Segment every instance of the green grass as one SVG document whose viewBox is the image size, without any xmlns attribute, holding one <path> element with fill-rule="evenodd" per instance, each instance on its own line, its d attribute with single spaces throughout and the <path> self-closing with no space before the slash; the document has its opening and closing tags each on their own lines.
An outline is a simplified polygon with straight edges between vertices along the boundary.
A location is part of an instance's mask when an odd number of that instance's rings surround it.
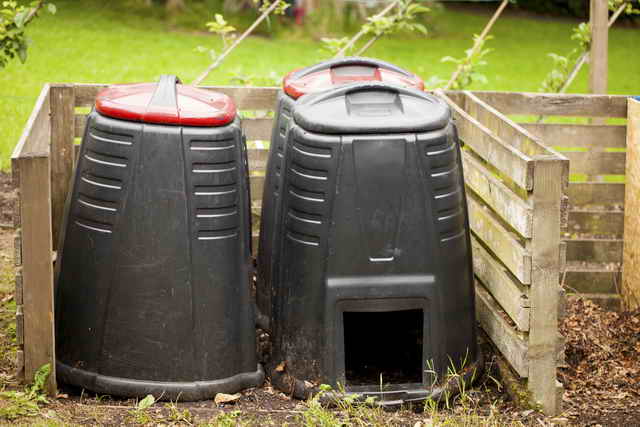
<svg viewBox="0 0 640 427">
<path fill-rule="evenodd" d="M 98 82 L 103 83 L 152 81 L 165 72 L 178 74 L 185 82 L 190 82 L 209 64 L 208 56 L 194 51 L 195 46 L 204 45 L 219 49 L 219 42 L 210 35 L 184 31 L 171 31 L 155 12 L 147 16 L 116 9 L 107 2 L 83 1 L 81 6 L 67 0 L 59 0 L 57 16 L 44 15 L 27 30 L 32 42 L 27 63 L 23 65 L 16 61 L 0 72 L 0 168 L 9 168 L 9 155 L 17 141 L 42 86 L 46 82 Z M 549 52 L 566 53 L 573 47 L 570 40 L 571 28 L 579 21 L 505 16 L 494 27 L 494 39 L 487 44 L 495 50 L 488 56 L 489 65 L 482 70 L 489 80 L 489 84 L 472 88 L 520 91 L 536 91 L 551 66 Z M 453 65 L 439 62 L 444 55 L 460 56 L 470 46 L 472 34 L 480 31 L 489 17 L 484 14 L 445 11 L 432 20 L 430 37 L 424 38 L 399 37 L 380 41 L 367 53 L 412 70 L 426 79 L 435 74 L 445 79 L 453 71 Z M 295 68 L 311 64 L 328 56 L 320 51 L 319 43 L 295 31 L 281 32 L 278 39 L 251 37 L 233 53 L 221 68 L 210 75 L 206 84 L 227 84 L 235 73 L 254 76 L 281 75 Z M 615 28 L 610 35 L 610 92 L 621 94 L 640 93 L 640 55 L 633 54 L 640 43 L 640 33 L 637 29 Z M 586 67 L 569 91 L 586 92 Z"/>
</svg>

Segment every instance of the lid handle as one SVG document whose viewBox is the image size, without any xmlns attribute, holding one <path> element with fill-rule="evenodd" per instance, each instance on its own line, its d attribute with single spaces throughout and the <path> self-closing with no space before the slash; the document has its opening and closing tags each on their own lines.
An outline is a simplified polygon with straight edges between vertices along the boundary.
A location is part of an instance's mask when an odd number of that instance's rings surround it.
<svg viewBox="0 0 640 427">
<path fill-rule="evenodd" d="M 170 107 L 177 108 L 177 98 L 176 85 L 181 83 L 180 79 L 174 75 L 161 75 L 155 91 L 148 106 L 165 107 Z"/>
<path fill-rule="evenodd" d="M 294 77 L 299 78 L 316 72 L 339 67 L 352 65 L 369 66 L 377 68 L 381 68 L 399 73 L 408 77 L 413 77 L 413 74 L 401 68 L 387 62 L 375 59 L 364 57 L 353 57 L 338 58 L 326 61 L 304 69 L 294 72 Z"/>
</svg>

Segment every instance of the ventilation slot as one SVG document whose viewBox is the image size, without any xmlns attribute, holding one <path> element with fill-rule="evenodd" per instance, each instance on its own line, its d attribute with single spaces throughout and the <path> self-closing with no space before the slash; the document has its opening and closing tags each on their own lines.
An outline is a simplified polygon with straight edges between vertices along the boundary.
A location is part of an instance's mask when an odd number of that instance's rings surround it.
<svg viewBox="0 0 640 427">
<path fill-rule="evenodd" d="M 117 212 L 117 208 L 115 203 L 108 201 L 95 199 L 91 197 L 81 193 L 79 193 L 78 202 L 83 205 L 91 208 L 103 211 L 112 212 Z"/>
<path fill-rule="evenodd" d="M 237 227 L 236 227 L 229 228 L 220 230 L 202 230 L 198 231 L 198 240 L 220 240 L 233 238 L 238 236 Z"/>
<path fill-rule="evenodd" d="M 319 245 L 319 238 L 316 236 L 309 235 L 302 233 L 289 230 L 287 233 L 287 238 L 296 242 L 304 245 L 318 247 Z"/>
<path fill-rule="evenodd" d="M 297 163 L 293 162 L 290 169 L 295 174 L 301 177 L 314 180 L 326 181 L 328 178 L 328 172 L 325 170 L 316 170 L 307 168 Z"/>
<path fill-rule="evenodd" d="M 316 192 L 308 191 L 292 185 L 290 185 L 289 193 L 296 198 L 301 199 L 305 201 L 321 203 L 325 202 L 325 192 Z"/>
<path fill-rule="evenodd" d="M 294 219 L 306 223 L 319 225 L 322 224 L 322 218 L 320 215 L 316 214 L 303 212 L 299 210 L 295 209 L 290 209 L 288 213 L 289 216 Z"/>
<path fill-rule="evenodd" d="M 200 208 L 196 209 L 196 218 L 222 218 L 230 216 L 237 214 L 237 208 L 234 204 L 233 206 L 218 208 Z"/>
<path fill-rule="evenodd" d="M 101 153 L 91 150 L 86 150 L 84 157 L 87 160 L 93 163 L 96 163 L 103 166 L 107 166 L 121 168 L 126 168 L 128 159 L 123 157 L 117 156 Z"/>
<path fill-rule="evenodd" d="M 114 179 L 97 176 L 89 173 L 85 173 L 81 178 L 81 181 L 96 187 L 117 190 L 122 190 L 122 181 Z"/>
<path fill-rule="evenodd" d="M 231 194 L 236 192 L 238 190 L 232 185 L 222 185 L 218 186 L 212 185 L 213 186 L 201 185 L 195 185 L 194 188 L 194 195 L 199 196 L 215 196 Z"/>
<path fill-rule="evenodd" d="M 222 173 L 235 171 L 236 167 L 235 164 L 235 160 L 230 162 L 212 163 L 193 163 L 192 173 Z"/>
<path fill-rule="evenodd" d="M 316 147 L 304 144 L 296 140 L 293 146 L 293 149 L 302 154 L 306 156 L 312 157 L 323 158 L 331 158 L 331 150 L 327 148 Z"/>
<path fill-rule="evenodd" d="M 210 141 L 204 140 L 190 140 L 190 150 L 195 151 L 216 151 L 233 150 L 235 147 L 233 140 Z"/>
<path fill-rule="evenodd" d="M 79 226 L 83 228 L 88 230 L 107 234 L 111 234 L 113 230 L 113 225 L 109 224 L 98 222 L 85 218 L 78 217 L 75 222 Z"/>
<path fill-rule="evenodd" d="M 89 133 L 89 136 L 96 141 L 124 146 L 131 146 L 133 138 L 128 135 L 115 134 L 109 133 L 92 128 Z"/>
</svg>

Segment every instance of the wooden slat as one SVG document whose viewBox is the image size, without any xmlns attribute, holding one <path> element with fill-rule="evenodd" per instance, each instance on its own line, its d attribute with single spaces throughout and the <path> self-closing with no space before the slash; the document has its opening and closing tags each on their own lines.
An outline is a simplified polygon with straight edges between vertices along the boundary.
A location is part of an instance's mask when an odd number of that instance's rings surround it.
<svg viewBox="0 0 640 427">
<path fill-rule="evenodd" d="M 620 268 L 610 264 L 592 264 L 588 265 L 574 262 L 575 263 L 568 263 L 565 273 L 564 281 L 564 285 L 568 292 L 574 292 L 594 294 L 616 294 L 620 291 L 622 276 Z"/>
<path fill-rule="evenodd" d="M 591 182 L 575 182 L 569 184 L 568 193 L 570 205 L 573 207 L 580 207 L 590 205 L 623 206 L 624 202 L 624 189 L 625 185 L 621 183 Z"/>
<path fill-rule="evenodd" d="M 606 235 L 610 237 L 615 237 L 619 238 L 623 237 L 624 221 L 623 211 L 619 210 L 611 211 L 607 211 L 591 209 L 577 209 L 569 211 L 569 225 L 567 231 L 570 233 L 574 232 L 589 233 L 596 235 Z"/>
<path fill-rule="evenodd" d="M 575 116 L 598 117 L 611 117 L 626 118 L 627 108 L 626 101 L 629 96 L 619 95 L 588 95 L 566 94 L 534 93 L 505 92 L 485 91 L 474 91 L 473 93 L 481 99 L 503 113 L 509 115 Z"/>
<path fill-rule="evenodd" d="M 249 164 L 250 172 L 262 171 L 266 169 L 269 151 L 268 149 L 248 149 L 248 160 Z"/>
<path fill-rule="evenodd" d="M 523 127 L 543 140 L 546 145 L 556 147 L 580 147 L 589 148 L 593 147 L 604 148 L 626 148 L 626 125 L 588 125 L 574 124 L 520 123 Z"/>
<path fill-rule="evenodd" d="M 626 188 L 624 224 L 625 235 L 623 284 L 622 289 L 622 297 L 625 307 L 632 310 L 640 307 L 640 263 L 638 257 L 640 253 L 640 221 L 638 217 L 640 209 L 640 101 L 633 99 L 629 99 L 628 116 L 627 150 L 628 160 L 626 174 Z"/>
<path fill-rule="evenodd" d="M 513 368 L 521 377 L 526 378 L 529 374 L 528 351 L 528 345 L 526 335 L 518 332 L 505 318 L 507 316 L 502 310 L 482 284 L 476 283 L 475 291 L 476 311 L 477 318 L 482 328 L 491 339 L 494 344 Z"/>
<path fill-rule="evenodd" d="M 591 93 L 596 94 L 606 94 L 608 90 L 608 71 L 609 27 L 608 23 L 609 19 L 609 2 L 604 0 L 590 0 L 590 37 L 591 37 L 589 57 L 589 88 Z"/>
<path fill-rule="evenodd" d="M 467 112 L 490 130 L 504 142 L 510 145 L 530 157 L 539 154 L 557 154 L 548 148 L 532 134 L 518 124 L 514 122 L 503 114 L 474 95 L 471 92 L 465 91 L 466 99 L 465 104 L 465 108 Z"/>
<path fill-rule="evenodd" d="M 570 239 L 566 240 L 567 246 L 567 262 L 579 261 L 581 262 L 614 263 L 622 263 L 623 239 L 594 239 L 582 238 L 580 239 Z"/>
<path fill-rule="evenodd" d="M 261 200 L 263 195 L 264 181 L 264 176 L 250 176 L 250 186 L 251 198 L 252 202 Z"/>
<path fill-rule="evenodd" d="M 501 307 L 515 323 L 518 330 L 525 331 L 529 331 L 529 308 L 528 291 L 527 287 L 520 283 L 512 275 L 508 273 L 507 269 L 501 264 L 479 243 L 475 237 L 471 237 L 474 273 Z"/>
<path fill-rule="evenodd" d="M 469 211 L 469 221 L 471 229 L 476 237 L 494 253 L 500 260 L 522 283 L 527 284 L 531 283 L 531 256 L 518 240 L 514 237 L 513 233 L 509 231 L 498 221 L 493 213 L 471 194 L 467 194 L 467 198 Z"/>
<path fill-rule="evenodd" d="M 52 250 L 51 219 L 51 193 L 49 159 L 45 157 L 18 158 L 20 169 L 20 182 L 23 252 L 29 256 L 24 258 L 22 270 L 23 275 L 25 376 L 28 381 L 33 377 L 38 368 L 47 363 L 51 364 L 51 372 L 47 384 L 47 391 L 55 397 L 56 389 L 54 332 L 53 273 L 51 258 Z"/>
<path fill-rule="evenodd" d="M 589 151 L 579 152 L 578 151 L 564 152 L 560 153 L 570 160 L 570 170 L 572 174 L 585 174 L 590 176 L 605 175 L 625 175 L 626 152 L 608 152 L 594 149 Z"/>
<path fill-rule="evenodd" d="M 566 160 L 552 156 L 536 156 L 533 202 L 534 213 L 533 218 L 533 238 L 530 244 L 532 259 L 532 267 L 531 286 L 529 296 L 531 307 L 529 338 L 529 376 L 528 387 L 535 401 L 542 405 L 545 414 L 556 415 L 560 410 L 556 394 L 556 380 L 559 292 L 561 255 L 560 250 L 560 232 L 562 220 L 562 201 L 569 176 L 569 165 Z"/>
<path fill-rule="evenodd" d="M 532 219 L 532 210 L 530 206 L 496 177 L 491 171 L 485 168 L 482 163 L 466 150 L 463 150 L 462 155 L 465 183 L 478 196 L 486 203 L 489 204 L 496 213 L 519 233 L 525 237 L 531 237 Z"/>
<path fill-rule="evenodd" d="M 50 131 L 51 127 L 49 118 L 50 112 L 50 87 L 47 83 L 42 89 L 21 136 L 12 154 L 12 161 L 20 157 L 29 157 L 46 155 L 49 153 Z M 18 173 L 19 166 L 12 163 L 14 173 Z M 18 181 L 13 181 L 17 185 Z"/>
<path fill-rule="evenodd" d="M 622 305 L 621 301 L 621 297 L 617 294 L 587 294 L 581 293 L 578 297 L 586 299 L 590 301 L 604 309 L 610 311 L 620 311 Z"/>
<path fill-rule="evenodd" d="M 73 85 L 53 85 L 50 91 L 51 115 L 51 139 L 50 162 L 51 171 L 52 223 L 53 246 L 55 251 L 58 243 L 60 230 L 62 226 L 65 204 L 73 171 L 74 159 L 74 107 L 75 103 Z"/>
<path fill-rule="evenodd" d="M 200 88 L 223 93 L 231 97 L 239 110 L 273 110 L 275 107 L 276 99 L 279 88 L 275 87 L 249 87 L 227 86 L 201 86 Z M 75 84 L 76 107 L 90 107 L 94 105 L 96 95 L 102 89 L 109 85 L 104 84 Z"/>
<path fill-rule="evenodd" d="M 503 142 L 482 124 L 472 117 L 445 95 L 441 90 L 436 93 L 447 102 L 453 110 L 453 114 L 457 122 L 459 136 L 464 142 L 469 147 L 482 158 L 500 171 L 517 185 L 527 190 L 531 190 L 533 183 L 533 160 Z"/>
</svg>

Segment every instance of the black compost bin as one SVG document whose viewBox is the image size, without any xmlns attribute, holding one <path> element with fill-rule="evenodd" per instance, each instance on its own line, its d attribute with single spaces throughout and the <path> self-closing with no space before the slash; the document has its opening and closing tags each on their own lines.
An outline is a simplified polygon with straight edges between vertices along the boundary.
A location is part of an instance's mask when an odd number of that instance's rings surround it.
<svg viewBox="0 0 640 427">
<path fill-rule="evenodd" d="M 359 81 L 380 81 L 424 90 L 423 81 L 415 75 L 396 66 L 380 60 L 361 57 L 350 57 L 326 61 L 316 65 L 292 72 L 283 79 L 283 88 L 279 93 L 270 147 L 262 199 L 261 226 L 257 262 L 256 300 L 262 326 L 266 329 L 271 315 L 271 293 L 272 283 L 277 280 L 276 276 L 279 253 L 274 249 L 274 242 L 282 231 L 282 225 L 280 221 L 281 193 L 283 175 L 281 171 L 286 160 L 285 157 L 287 152 L 285 135 L 291 120 L 292 111 L 296 102 L 301 96 L 328 90 L 332 88 Z"/>
<path fill-rule="evenodd" d="M 58 376 L 61 381 L 93 391 L 124 396 L 143 396 L 149 393 L 168 399 L 199 400 L 261 384 L 264 375 L 256 360 L 254 314 L 250 298 L 250 241 L 246 149 L 234 102 L 227 96 L 179 84 L 174 76 L 163 76 L 158 84 L 119 85 L 104 89 L 97 97 L 96 106 L 88 118 L 66 214 L 56 271 L 56 347 Z"/>
<path fill-rule="evenodd" d="M 286 163 L 283 169 L 282 232 L 274 246 L 280 253 L 278 280 L 273 283 L 272 354 L 272 383 L 282 389 L 294 390 L 298 397 L 304 397 L 310 389 L 305 384 L 343 384 L 348 392 L 380 393 L 382 381 L 385 402 L 417 400 L 442 392 L 441 382 L 449 368 L 468 374 L 476 367 L 479 355 L 476 343 L 473 283 L 468 221 L 458 138 L 448 106 L 440 99 L 420 91 L 383 84 L 359 83 L 304 97 L 296 103 L 287 137 Z"/>
</svg>

